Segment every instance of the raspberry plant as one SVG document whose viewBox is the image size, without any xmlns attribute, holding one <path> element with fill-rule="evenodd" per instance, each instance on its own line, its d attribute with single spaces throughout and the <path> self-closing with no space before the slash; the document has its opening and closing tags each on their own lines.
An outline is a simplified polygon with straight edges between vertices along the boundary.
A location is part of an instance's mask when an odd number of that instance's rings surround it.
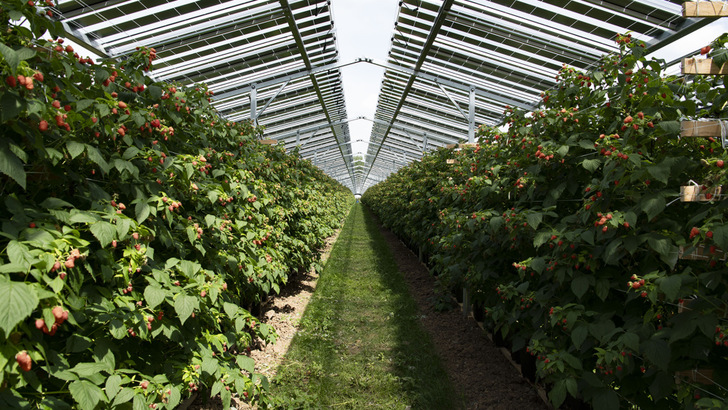
<svg viewBox="0 0 728 410">
<path fill-rule="evenodd" d="M 664 75 L 665 61 L 645 59 L 645 45 L 625 34 L 617 37 L 621 52 L 606 57 L 592 70 L 584 73 L 566 66 L 558 72 L 556 88 L 543 93 L 540 105 L 531 112 L 506 108 L 502 125 L 479 128 L 479 146 L 456 151 L 441 149 L 404 168 L 366 192 L 363 199 L 390 228 L 426 253 L 443 289 L 469 288 L 476 303 L 486 308 L 486 324 L 516 352 L 527 352 L 535 358 L 538 377 L 549 386 L 551 402 L 558 407 L 571 395 L 603 409 L 635 405 L 646 408 L 710 407 L 727 399 L 728 343 L 724 342 L 728 277 L 724 251 L 728 249 L 727 201 L 715 196 L 707 203 L 679 202 L 680 187 L 692 181 L 709 186 L 726 186 L 723 144 L 714 138 L 680 138 L 680 120 L 725 117 L 728 97 L 722 77 L 680 77 Z M 706 385 L 675 377 L 679 371 L 713 368 L 715 385 Z M 689 251 L 700 242 L 711 250 L 706 260 L 678 259 L 680 246 Z M 724 55 L 723 42 L 715 41 L 712 54 Z M 448 158 L 457 158 L 457 165 L 447 165 Z"/>
<path fill-rule="evenodd" d="M 254 360 L 246 355 L 255 339 L 274 343 L 275 331 L 259 321 L 249 312 L 286 283 L 290 274 L 309 268 L 319 260 L 317 250 L 341 223 L 353 199 L 349 191 L 303 159 L 281 147 L 260 145 L 257 140 L 264 131 L 248 122 L 231 123 L 220 117 L 210 103 L 211 94 L 204 85 L 190 86 L 154 82 L 146 76 L 156 56 L 155 49 L 141 48 L 121 62 L 108 60 L 97 63 L 76 53 L 64 43 L 62 27 L 47 18 L 47 4 L 10 0 L 0 6 L 0 199 L 0 408 L 173 408 L 192 392 L 202 388 L 221 397 L 227 407 L 233 393 L 264 406 L 272 399 L 266 395 L 267 380 L 254 372 Z"/>
</svg>

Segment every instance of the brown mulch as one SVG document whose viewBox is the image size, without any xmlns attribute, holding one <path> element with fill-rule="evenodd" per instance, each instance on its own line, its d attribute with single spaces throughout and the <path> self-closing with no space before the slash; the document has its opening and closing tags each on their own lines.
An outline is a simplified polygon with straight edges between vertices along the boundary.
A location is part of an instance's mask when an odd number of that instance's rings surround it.
<svg viewBox="0 0 728 410">
<path fill-rule="evenodd" d="M 441 312 L 434 309 L 435 292 L 435 279 L 418 259 L 394 234 L 380 226 L 380 230 L 388 243 L 400 269 L 420 310 L 421 324 L 431 336 L 441 361 L 446 368 L 454 385 L 464 395 L 467 409 L 515 410 L 549 409 L 540 396 L 535 387 L 530 384 L 487 336 L 472 317 L 466 318 L 459 309 Z"/>
<path fill-rule="evenodd" d="M 422 325 L 430 335 L 440 358 L 454 385 L 464 398 L 467 409 L 511 410 L 549 409 L 535 387 L 526 380 L 471 317 L 466 318 L 458 308 L 441 313 L 434 309 L 434 278 L 412 252 L 393 234 L 379 225 L 380 229 L 391 249 L 401 271 L 419 308 Z M 261 346 L 250 352 L 256 363 L 256 371 L 270 378 L 274 377 L 278 366 L 284 358 L 302 316 L 315 288 L 318 275 L 313 270 L 295 278 L 264 309 L 261 321 L 275 327 L 279 337 L 275 345 Z M 223 408 L 220 401 L 214 399 L 202 400 L 202 393 L 188 408 L 194 410 L 215 410 Z M 323 258 L 327 258 L 338 234 L 328 239 Z M 251 408 L 234 398 L 232 405 L 239 409 Z"/>
</svg>

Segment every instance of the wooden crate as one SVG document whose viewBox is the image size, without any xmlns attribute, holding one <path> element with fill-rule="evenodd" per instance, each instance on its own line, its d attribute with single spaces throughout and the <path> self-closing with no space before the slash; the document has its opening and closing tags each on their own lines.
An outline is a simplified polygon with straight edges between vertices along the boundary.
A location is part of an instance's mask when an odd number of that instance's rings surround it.
<svg viewBox="0 0 728 410">
<path fill-rule="evenodd" d="M 682 60 L 681 66 L 682 74 L 707 75 L 724 75 L 728 74 L 728 64 L 724 64 L 723 66 L 719 67 L 713 64 L 713 60 L 709 58 L 702 59 L 690 58 L 686 58 Z"/>
<path fill-rule="evenodd" d="M 713 377 L 713 369 L 707 368 L 695 368 L 697 369 L 679 371 L 675 373 L 675 382 L 680 383 L 681 381 L 685 381 L 699 383 L 707 385 L 711 385 L 714 384 Z"/>
<path fill-rule="evenodd" d="M 701 185 L 689 185 L 680 187 L 680 200 L 683 202 L 707 202 L 719 199 L 722 191 L 722 186 L 712 187 L 708 188 Z"/>
<path fill-rule="evenodd" d="M 689 1 L 682 4 L 682 17 L 724 17 L 728 16 L 728 4 L 722 1 Z"/>
<path fill-rule="evenodd" d="M 459 164 L 459 161 L 455 159 L 447 159 L 447 164 L 451 165 L 454 164 Z"/>
<path fill-rule="evenodd" d="M 681 137 L 721 137 L 722 133 L 721 120 L 714 120 L 694 121 L 681 121 Z"/>
<path fill-rule="evenodd" d="M 725 260 L 726 258 L 726 253 L 722 249 L 716 248 L 714 253 L 711 254 L 710 250 L 710 246 L 700 244 L 694 247 L 684 246 L 680 246 L 678 251 L 678 255 L 679 259 L 686 260 L 702 260 L 704 261 L 712 259 Z M 689 248 L 692 251 L 688 252 Z"/>
<path fill-rule="evenodd" d="M 271 139 L 268 139 L 264 140 L 260 140 L 259 143 L 265 145 L 275 145 L 279 142 L 277 140 Z"/>
</svg>

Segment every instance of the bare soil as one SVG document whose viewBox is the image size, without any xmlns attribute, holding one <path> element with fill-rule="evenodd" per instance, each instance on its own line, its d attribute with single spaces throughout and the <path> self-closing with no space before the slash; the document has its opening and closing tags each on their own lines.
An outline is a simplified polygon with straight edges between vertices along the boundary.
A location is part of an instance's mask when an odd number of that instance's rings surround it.
<svg viewBox="0 0 728 410">
<path fill-rule="evenodd" d="M 471 317 L 464 317 L 459 309 L 439 313 L 435 308 L 434 278 L 412 252 L 394 235 L 394 234 L 379 226 L 391 249 L 401 271 L 419 308 L 422 325 L 430 335 L 442 362 L 446 368 L 453 383 L 465 399 L 466 409 L 515 410 L 549 409 L 533 384 L 527 381 Z M 274 377 L 278 366 L 284 358 L 302 316 L 315 289 L 318 276 L 313 270 L 293 279 L 273 300 L 264 307 L 262 321 L 274 327 L 279 335 L 278 341 L 272 345 L 261 345 L 250 353 L 256 364 L 256 371 L 270 378 Z M 220 401 L 212 399 L 203 404 L 202 394 L 188 407 L 193 410 L 217 410 L 222 408 Z M 338 234 L 328 239 L 323 258 L 327 258 Z M 251 408 L 234 398 L 232 405 L 239 409 Z"/>
</svg>

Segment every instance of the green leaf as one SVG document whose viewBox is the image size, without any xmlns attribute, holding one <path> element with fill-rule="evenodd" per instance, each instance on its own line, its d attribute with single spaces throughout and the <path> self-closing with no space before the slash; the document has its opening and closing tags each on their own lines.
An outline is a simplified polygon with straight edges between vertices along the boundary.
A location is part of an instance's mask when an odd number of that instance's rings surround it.
<svg viewBox="0 0 728 410">
<path fill-rule="evenodd" d="M 239 306 L 235 304 L 228 302 L 224 302 L 223 304 L 223 308 L 227 316 L 232 319 L 236 316 L 239 309 Z"/>
<path fill-rule="evenodd" d="M 26 175 L 23 164 L 19 158 L 14 154 L 10 150 L 5 142 L 1 142 L 0 145 L 0 172 L 11 178 L 24 189 L 26 188 Z M 4 106 L 0 107 L 4 110 Z"/>
<path fill-rule="evenodd" d="M 157 100 L 161 98 L 163 91 L 159 86 L 151 85 L 150 86 L 146 88 L 146 89 L 154 100 Z"/>
<path fill-rule="evenodd" d="M 95 147 L 87 144 L 86 148 L 89 160 L 90 160 L 99 166 L 99 168 L 105 173 L 109 173 L 110 167 L 106 160 L 104 159 L 99 150 Z"/>
<path fill-rule="evenodd" d="M 182 273 L 187 277 L 193 279 L 195 274 L 201 270 L 201 265 L 195 262 L 193 262 L 186 260 L 184 260 L 179 263 L 179 268 Z"/>
<path fill-rule="evenodd" d="M 601 164 L 601 161 L 598 159 L 586 159 L 582 162 L 582 166 L 587 170 L 591 172 L 593 172 L 597 170 Z"/>
<path fill-rule="evenodd" d="M 253 358 L 247 356 L 241 355 L 237 355 L 236 358 L 236 362 L 239 368 L 246 371 L 250 373 L 254 373 L 255 362 Z"/>
<path fill-rule="evenodd" d="M 713 228 L 713 240 L 717 246 L 723 249 L 728 249 L 728 225 L 721 225 Z"/>
<path fill-rule="evenodd" d="M 104 401 L 106 403 L 107 399 L 103 392 L 100 388 L 89 381 L 85 380 L 79 380 L 69 384 L 69 391 L 78 404 L 80 409 L 85 410 L 93 410 L 99 402 Z"/>
<path fill-rule="evenodd" d="M 181 394 L 179 388 L 176 386 L 172 385 L 167 387 L 167 390 L 171 391 L 168 397 L 168 406 L 173 409 L 177 407 L 181 400 Z"/>
<path fill-rule="evenodd" d="M 567 392 L 566 387 L 564 380 L 558 380 L 548 394 L 549 398 L 551 402 L 555 408 L 559 408 L 564 401 L 566 397 Z"/>
<path fill-rule="evenodd" d="M 131 401 L 134 396 L 134 390 L 130 388 L 126 387 L 123 387 L 117 394 L 114 400 L 112 405 L 114 406 Z"/>
<path fill-rule="evenodd" d="M 592 400 L 593 410 L 612 410 L 620 408 L 619 404 L 619 398 L 617 394 L 614 390 L 608 388 L 599 391 L 595 394 Z"/>
<path fill-rule="evenodd" d="M 218 365 L 217 360 L 211 357 L 206 357 L 202 362 L 201 367 L 201 371 L 209 374 L 210 375 L 214 375 L 218 368 Z"/>
<path fill-rule="evenodd" d="M 658 194 L 652 194 L 650 195 L 645 195 L 640 202 L 640 209 L 645 212 L 649 220 L 650 220 L 656 216 L 666 208 L 666 202 L 664 197 Z"/>
<path fill-rule="evenodd" d="M 579 349 L 585 340 L 588 334 L 588 328 L 585 326 L 578 326 L 573 329 L 571 335 L 572 341 L 575 348 Z"/>
<path fill-rule="evenodd" d="M 531 262 L 530 267 L 536 272 L 540 274 L 546 266 L 546 263 L 543 257 L 535 257 Z"/>
<path fill-rule="evenodd" d="M 112 336 L 116 339 L 123 339 L 126 335 L 127 329 L 123 322 L 119 319 L 112 319 L 109 324 L 109 331 Z"/>
<path fill-rule="evenodd" d="M 124 152 L 122 156 L 123 160 L 129 160 L 135 157 L 140 151 L 139 149 L 133 146 L 129 146 Z"/>
<path fill-rule="evenodd" d="M 12 74 L 15 75 L 18 66 L 21 61 L 16 51 L 2 43 L 0 43 L 0 54 L 6 62 L 10 68 Z"/>
<path fill-rule="evenodd" d="M 70 370 L 75 373 L 80 377 L 89 377 L 93 375 L 98 373 L 108 371 L 106 363 L 86 362 L 84 363 L 80 363 L 75 366 Z"/>
<path fill-rule="evenodd" d="M 199 308 L 199 302 L 196 297 L 180 294 L 175 301 L 174 306 L 176 312 L 179 317 L 182 324 L 190 317 L 195 308 Z"/>
<path fill-rule="evenodd" d="M 573 279 L 571 283 L 571 289 L 574 294 L 580 299 L 586 293 L 589 288 L 589 277 L 585 275 L 581 275 Z"/>
<path fill-rule="evenodd" d="M 669 275 L 658 278 L 656 282 L 659 286 L 659 290 L 663 292 L 669 301 L 673 301 L 677 299 L 682 283 L 682 278 L 678 275 Z"/>
<path fill-rule="evenodd" d="M 149 217 L 151 210 L 148 204 L 145 199 L 140 200 L 142 201 L 136 203 L 135 210 L 136 218 L 138 223 L 141 224 Z"/>
<path fill-rule="evenodd" d="M 671 351 L 669 344 L 665 340 L 653 338 L 653 339 L 648 340 L 642 344 L 646 358 L 657 366 L 660 370 L 667 370 L 670 361 Z"/>
<path fill-rule="evenodd" d="M 6 277 L 0 280 L 0 328 L 4 330 L 6 337 L 9 337 L 10 333 L 15 327 L 19 323 L 29 316 L 38 305 L 39 301 L 37 294 L 32 287 L 25 283 L 9 281 Z"/>
<path fill-rule="evenodd" d="M 116 233 L 116 229 L 114 225 L 108 222 L 102 221 L 98 221 L 90 225 L 90 230 L 93 235 L 97 238 L 102 248 L 110 244 L 114 237 Z"/>
<path fill-rule="evenodd" d="M 552 233 L 548 232 L 540 232 L 535 235 L 533 245 L 536 249 L 548 241 Z"/>
<path fill-rule="evenodd" d="M 666 135 L 671 135 L 676 136 L 680 133 L 681 129 L 681 125 L 679 121 L 662 121 L 658 123 L 659 129 L 663 130 Z"/>
<path fill-rule="evenodd" d="M 212 214 L 209 214 L 205 216 L 205 221 L 208 228 L 212 226 L 215 222 L 216 220 L 216 216 Z"/>
<path fill-rule="evenodd" d="M 145 288 L 144 293 L 144 297 L 149 307 L 149 308 L 153 309 L 157 306 L 163 302 L 166 296 L 166 292 L 162 289 L 158 287 L 152 286 L 150 285 Z"/>
<path fill-rule="evenodd" d="M 542 222 L 543 218 L 543 214 L 541 213 L 531 213 L 527 214 L 527 221 L 529 225 L 530 226 L 534 229 L 537 229 L 539 224 Z"/>
<path fill-rule="evenodd" d="M 113 399 L 120 390 L 122 379 L 118 374 L 114 374 L 107 378 L 105 385 L 106 394 L 109 399 Z"/>
<path fill-rule="evenodd" d="M 85 149 L 85 145 L 76 141 L 72 141 L 68 140 L 66 144 L 66 147 L 68 151 L 71 156 L 71 158 L 75 158 L 82 153 Z"/>
</svg>

